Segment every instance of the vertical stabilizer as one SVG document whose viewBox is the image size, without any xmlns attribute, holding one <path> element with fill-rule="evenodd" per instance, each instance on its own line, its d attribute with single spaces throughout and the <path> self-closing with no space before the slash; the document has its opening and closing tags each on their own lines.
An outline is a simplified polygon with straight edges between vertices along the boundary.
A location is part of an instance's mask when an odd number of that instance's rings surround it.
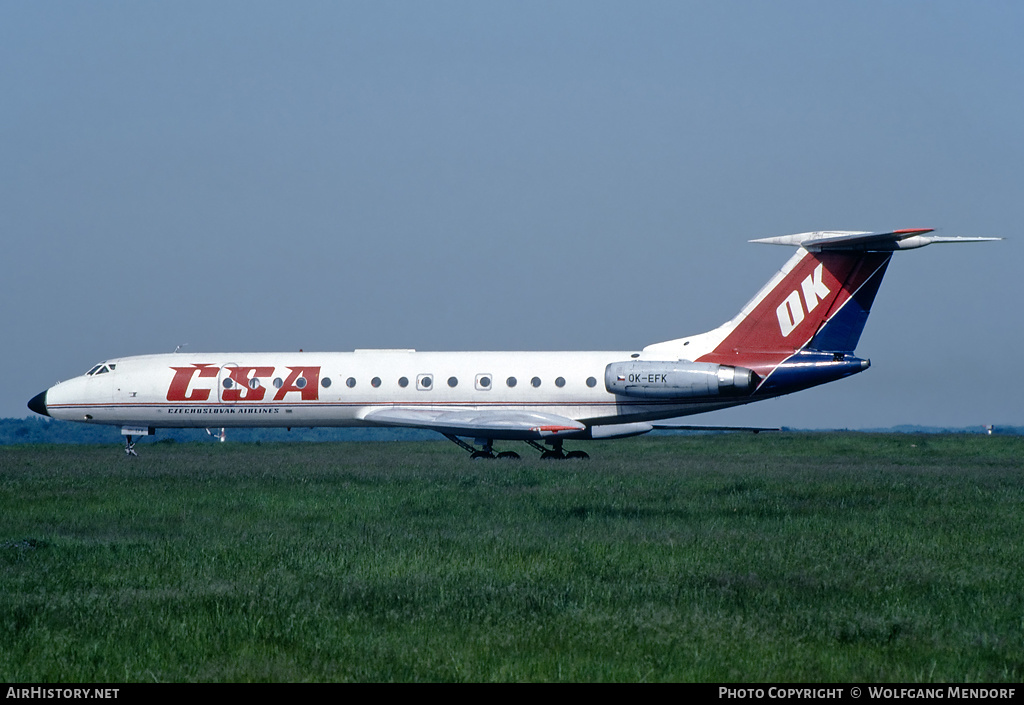
<svg viewBox="0 0 1024 705">
<path fill-rule="evenodd" d="M 731 331 L 711 354 L 721 356 L 768 355 L 782 359 L 796 351 L 807 348 L 831 352 L 852 352 L 858 341 L 874 298 L 891 257 L 891 252 L 810 252 L 801 248 L 788 271 L 759 293 L 734 320 Z"/>
<path fill-rule="evenodd" d="M 798 246 L 798 251 L 761 291 L 729 322 L 722 327 L 712 350 L 696 360 L 753 369 L 763 381 L 758 391 L 774 394 L 787 393 L 859 372 L 869 366 L 868 360 L 860 360 L 853 355 L 893 252 L 917 248 L 936 243 L 965 243 L 1000 239 L 927 236 L 929 229 L 912 229 L 881 233 L 838 231 L 816 232 L 754 240 L 759 243 Z"/>
</svg>

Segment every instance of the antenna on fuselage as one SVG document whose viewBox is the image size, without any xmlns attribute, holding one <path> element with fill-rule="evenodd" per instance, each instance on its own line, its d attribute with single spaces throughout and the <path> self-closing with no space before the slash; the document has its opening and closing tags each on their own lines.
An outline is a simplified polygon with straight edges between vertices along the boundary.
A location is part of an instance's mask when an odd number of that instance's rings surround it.
<svg viewBox="0 0 1024 705">
<path fill-rule="evenodd" d="M 177 345 L 174 351 L 174 353 L 178 353 L 182 348 L 187 346 L 189 344 L 187 343 L 183 344 L 181 344 Z"/>
</svg>

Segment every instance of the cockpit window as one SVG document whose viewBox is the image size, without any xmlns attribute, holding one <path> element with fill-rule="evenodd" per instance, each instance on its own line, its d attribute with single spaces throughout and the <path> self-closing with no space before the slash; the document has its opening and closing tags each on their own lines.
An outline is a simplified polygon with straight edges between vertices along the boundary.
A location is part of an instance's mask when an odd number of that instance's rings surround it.
<svg viewBox="0 0 1024 705">
<path fill-rule="evenodd" d="M 86 374 L 86 376 L 92 376 L 102 374 L 116 370 L 116 363 L 100 363 L 89 370 Z"/>
</svg>

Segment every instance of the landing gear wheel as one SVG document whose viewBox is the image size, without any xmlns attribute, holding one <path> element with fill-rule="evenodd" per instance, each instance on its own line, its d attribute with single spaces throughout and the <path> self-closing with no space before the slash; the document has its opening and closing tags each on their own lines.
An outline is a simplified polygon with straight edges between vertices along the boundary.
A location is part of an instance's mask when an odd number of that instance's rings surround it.
<svg viewBox="0 0 1024 705">
<path fill-rule="evenodd" d="M 521 456 L 517 453 L 512 451 L 499 452 L 496 459 L 513 460 L 519 460 Z"/>
<path fill-rule="evenodd" d="M 473 460 L 491 459 L 495 458 L 492 447 L 492 440 L 488 439 L 482 442 L 482 450 L 477 450 L 471 445 L 452 434 L 442 434 L 451 441 L 471 454 L 470 457 Z"/>
<path fill-rule="evenodd" d="M 127 457 L 139 457 L 135 449 L 135 444 L 132 440 L 132 435 L 127 435 L 124 449 Z"/>
<path fill-rule="evenodd" d="M 571 451 L 566 454 L 564 458 L 571 460 L 588 460 L 589 456 L 585 451 Z"/>
<path fill-rule="evenodd" d="M 559 450 L 549 450 L 542 453 L 540 457 L 541 460 L 563 460 L 566 456 Z"/>
</svg>

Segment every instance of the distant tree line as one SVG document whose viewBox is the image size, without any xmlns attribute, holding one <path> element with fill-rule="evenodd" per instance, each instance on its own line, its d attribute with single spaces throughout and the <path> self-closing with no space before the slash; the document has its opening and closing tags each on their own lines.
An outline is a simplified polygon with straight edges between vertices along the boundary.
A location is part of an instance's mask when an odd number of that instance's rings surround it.
<svg viewBox="0 0 1024 705">
<path fill-rule="evenodd" d="M 289 442 L 383 441 L 444 440 L 440 434 L 427 430 L 392 428 L 293 428 L 289 431 L 283 428 L 228 428 L 225 435 L 228 442 Z M 64 444 L 105 444 L 122 442 L 119 427 L 76 423 L 38 417 L 0 419 L 0 445 L 49 443 Z M 218 438 L 212 436 L 204 429 L 158 429 L 152 440 L 172 440 L 178 442 L 219 442 Z M 985 433 L 984 427 L 952 428 L 906 425 L 888 428 L 860 429 L 867 432 L 912 433 Z M 1024 426 L 994 426 L 993 433 L 997 435 L 1024 435 Z M 784 431 L 800 431 L 786 427 Z M 215 434 L 220 429 L 211 429 Z"/>
<path fill-rule="evenodd" d="M 0 419 L 0 445 L 51 443 L 58 444 L 100 444 L 123 443 L 119 427 L 67 422 L 39 417 Z M 439 434 L 417 429 L 383 428 L 293 428 L 289 431 L 283 428 L 228 428 L 225 433 L 228 442 L 282 442 L 291 441 L 314 442 L 347 441 L 445 440 Z M 209 435 L 205 429 L 158 429 L 152 440 L 171 440 L 179 442 L 219 442 L 218 438 Z M 219 434 L 219 428 L 210 430 Z"/>
</svg>

